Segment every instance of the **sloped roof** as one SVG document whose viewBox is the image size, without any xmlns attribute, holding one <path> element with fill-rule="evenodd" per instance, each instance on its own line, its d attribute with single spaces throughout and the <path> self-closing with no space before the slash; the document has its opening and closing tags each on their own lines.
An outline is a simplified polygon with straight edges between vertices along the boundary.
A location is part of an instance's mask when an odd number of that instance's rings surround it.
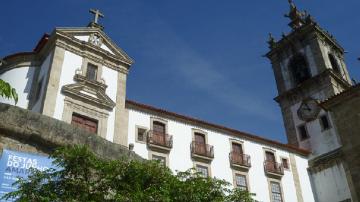
<svg viewBox="0 0 360 202">
<path fill-rule="evenodd" d="M 144 104 L 139 103 L 131 100 L 126 100 L 126 108 L 129 108 L 137 110 L 143 111 L 157 115 L 166 117 L 172 119 L 176 119 L 189 124 L 206 127 L 230 135 L 249 140 L 267 145 L 272 146 L 291 152 L 306 156 L 310 155 L 310 151 L 303 149 L 297 147 L 289 144 L 285 144 L 280 142 L 264 138 L 259 136 L 244 132 L 224 126 L 212 123 L 202 120 L 188 116 L 179 114 L 174 112 L 172 112 L 159 108 Z"/>
</svg>

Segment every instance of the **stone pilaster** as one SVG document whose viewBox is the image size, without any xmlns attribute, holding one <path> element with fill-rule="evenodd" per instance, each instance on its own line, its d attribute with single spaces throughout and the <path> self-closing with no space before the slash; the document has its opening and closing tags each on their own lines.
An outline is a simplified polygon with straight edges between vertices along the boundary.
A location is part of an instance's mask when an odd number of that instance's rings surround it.
<svg viewBox="0 0 360 202">
<path fill-rule="evenodd" d="M 117 91 L 116 103 L 115 116 L 114 136 L 113 141 L 115 143 L 122 144 L 120 145 L 128 146 L 128 124 L 129 114 L 128 109 L 125 108 L 126 96 L 126 83 L 127 75 L 121 72 L 118 72 Z"/>
<path fill-rule="evenodd" d="M 62 66 L 64 59 L 65 51 L 64 49 L 59 47 L 55 47 L 52 60 L 50 64 L 47 81 L 46 90 L 44 94 L 45 95 L 42 106 L 42 114 L 52 117 L 54 113 L 56 104 L 57 94 L 58 93 L 61 74 Z"/>
<path fill-rule="evenodd" d="M 295 186 L 297 199 L 298 202 L 304 202 L 302 195 L 302 191 L 300 183 L 300 180 L 297 168 L 296 161 L 294 154 L 290 154 L 290 164 L 292 173 Z"/>
</svg>

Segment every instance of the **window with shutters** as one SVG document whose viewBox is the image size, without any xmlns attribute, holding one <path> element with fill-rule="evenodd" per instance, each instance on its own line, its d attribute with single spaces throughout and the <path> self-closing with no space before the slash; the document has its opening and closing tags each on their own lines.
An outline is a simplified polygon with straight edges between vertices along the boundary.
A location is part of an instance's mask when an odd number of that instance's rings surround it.
<svg viewBox="0 0 360 202">
<path fill-rule="evenodd" d="M 73 113 L 72 115 L 72 119 L 71 124 L 84 129 L 88 131 L 93 133 L 97 133 L 98 127 L 98 121 L 79 114 Z"/>
<path fill-rule="evenodd" d="M 90 63 L 88 63 L 87 68 L 86 74 L 86 78 L 90 80 L 97 80 L 97 74 L 98 68 L 97 66 Z"/>
<path fill-rule="evenodd" d="M 272 181 L 270 182 L 271 196 L 271 201 L 274 202 L 280 202 L 284 201 L 282 199 L 282 195 L 280 183 Z"/>
</svg>

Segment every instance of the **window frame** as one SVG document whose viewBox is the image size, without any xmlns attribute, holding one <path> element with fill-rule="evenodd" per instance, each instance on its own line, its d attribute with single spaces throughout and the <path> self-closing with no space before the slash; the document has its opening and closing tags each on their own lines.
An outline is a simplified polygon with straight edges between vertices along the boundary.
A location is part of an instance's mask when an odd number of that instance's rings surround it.
<svg viewBox="0 0 360 202">
<path fill-rule="evenodd" d="M 154 154 L 151 155 L 151 160 L 161 161 L 159 162 L 165 166 L 167 166 L 167 157 L 165 156 Z M 156 156 L 156 158 L 153 157 Z"/>
<path fill-rule="evenodd" d="M 272 184 L 275 183 L 273 184 L 277 184 L 279 185 L 280 193 L 277 194 L 280 194 L 281 200 L 281 202 L 284 202 L 283 188 L 280 180 L 270 179 L 268 179 L 269 192 L 270 196 L 270 201 L 273 202 L 273 196 L 274 192 L 272 190 Z"/>
<path fill-rule="evenodd" d="M 241 175 L 245 177 L 246 185 L 246 191 L 249 191 L 250 193 L 250 184 L 249 179 L 248 172 L 244 171 L 236 170 L 233 169 L 232 171 L 233 183 L 233 187 L 236 188 L 238 187 L 236 181 L 237 180 L 236 177 L 237 175 Z"/>
<path fill-rule="evenodd" d="M 294 86 L 297 86 L 307 80 L 311 78 L 312 76 L 311 68 L 310 68 L 308 60 L 306 56 L 302 53 L 296 53 L 298 54 L 294 54 L 288 61 L 288 62 L 287 66 L 293 82 Z M 308 74 L 306 78 L 297 78 L 295 74 L 297 72 L 299 72 L 299 70 L 295 69 L 294 63 L 295 65 L 299 59 L 300 57 L 303 61 L 304 62 L 304 66 L 306 66 L 307 67 L 303 69 L 303 71 L 307 71 L 306 73 Z M 296 70 L 298 71 L 295 71 Z"/>
<path fill-rule="evenodd" d="M 88 80 L 93 81 L 97 81 L 99 69 L 98 65 L 96 65 L 92 63 L 88 62 L 87 64 L 85 76 Z M 89 67 L 94 67 L 94 78 L 89 78 L 90 74 Z"/>
<path fill-rule="evenodd" d="M 332 128 L 332 124 L 331 123 L 328 115 L 327 114 L 323 114 L 319 116 L 319 123 L 321 127 L 321 131 L 323 132 L 324 131 L 330 130 Z M 328 126 L 329 127 L 325 128 L 324 123 L 322 118 L 324 118 L 324 116 L 327 122 Z"/>
<path fill-rule="evenodd" d="M 311 138 L 310 137 L 310 136 L 307 129 L 306 124 L 307 123 L 302 123 L 304 124 L 301 124 L 297 126 L 297 130 L 300 141 L 305 141 Z M 304 127 L 304 132 L 305 130 L 306 137 L 303 137 L 302 134 L 301 129 L 299 128 Z"/>
<path fill-rule="evenodd" d="M 164 119 L 156 117 L 151 117 L 150 120 L 150 130 L 153 131 L 154 129 L 154 122 L 159 122 L 165 125 L 165 135 L 168 134 L 168 121 Z"/>
<path fill-rule="evenodd" d="M 147 138 L 147 136 L 148 128 L 141 126 L 136 125 L 135 128 L 135 142 L 143 144 L 146 144 Z M 138 139 L 139 131 L 139 129 L 144 130 L 145 130 L 144 133 L 144 140 L 142 141 Z"/>
<path fill-rule="evenodd" d="M 334 70 L 334 72 L 340 75 L 342 74 L 342 72 L 341 67 L 337 58 L 338 57 L 333 56 L 335 55 L 331 53 L 328 53 L 328 57 L 331 67 L 332 70 Z"/>
<path fill-rule="evenodd" d="M 151 160 L 153 159 L 153 155 L 161 157 L 164 157 L 166 159 L 165 164 L 166 167 L 169 167 L 169 154 L 156 151 L 150 150 L 148 152 L 148 159 Z"/>
<path fill-rule="evenodd" d="M 42 92 L 42 88 L 44 79 L 44 77 L 43 77 L 37 81 L 36 85 L 35 94 L 34 99 L 35 97 L 34 103 L 36 103 L 40 100 Z"/>
<path fill-rule="evenodd" d="M 71 122 L 70 124 L 79 128 L 81 128 L 91 133 L 98 134 L 99 130 L 99 120 L 92 118 L 89 117 L 85 115 L 75 112 L 73 112 L 71 116 Z M 88 130 L 84 127 L 83 127 L 76 125 L 73 124 L 73 120 L 74 116 L 85 120 L 85 121 L 89 121 L 95 123 L 96 123 L 96 132 L 93 132 Z M 82 125 L 84 125 L 83 123 Z"/>
<path fill-rule="evenodd" d="M 207 173 L 208 175 L 206 176 L 202 176 L 205 178 L 211 177 L 211 171 L 210 173 L 211 169 L 210 171 L 210 165 L 201 163 L 200 162 L 196 162 L 194 168 L 195 166 L 196 172 L 200 172 L 198 171 L 198 167 L 206 168 L 207 169 Z"/>
<path fill-rule="evenodd" d="M 291 165 L 290 164 L 289 158 L 281 156 L 280 158 L 281 162 L 281 163 L 283 166 L 284 170 L 290 170 Z M 287 164 L 286 163 L 287 167 L 285 167 L 283 162 L 284 160 L 288 163 Z"/>
</svg>

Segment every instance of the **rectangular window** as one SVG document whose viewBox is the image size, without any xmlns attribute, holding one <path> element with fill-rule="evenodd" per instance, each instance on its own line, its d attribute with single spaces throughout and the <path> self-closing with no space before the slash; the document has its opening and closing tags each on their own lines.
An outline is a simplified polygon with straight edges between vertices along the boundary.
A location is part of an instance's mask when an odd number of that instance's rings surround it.
<svg viewBox="0 0 360 202">
<path fill-rule="evenodd" d="M 39 100 L 40 98 L 42 86 L 43 80 L 43 78 L 41 78 L 40 81 L 39 80 L 36 87 L 35 98 L 35 102 Z"/>
<path fill-rule="evenodd" d="M 330 129 L 330 123 L 328 118 L 327 115 L 323 115 L 321 116 L 320 117 L 320 123 L 322 130 L 326 130 Z"/>
<path fill-rule="evenodd" d="M 196 165 L 196 169 L 198 173 L 199 172 L 203 177 L 208 177 L 209 176 L 208 167 L 200 165 Z"/>
<path fill-rule="evenodd" d="M 270 182 L 272 197 L 272 202 L 282 202 L 282 198 L 281 187 L 279 183 L 275 182 Z"/>
<path fill-rule="evenodd" d="M 136 139 L 139 143 L 140 142 L 144 143 L 146 140 L 146 131 L 148 131 L 144 128 L 137 127 L 136 130 L 137 134 L 136 135 Z"/>
<path fill-rule="evenodd" d="M 246 177 L 245 175 L 237 174 L 236 173 L 235 178 L 236 187 L 242 190 L 247 190 L 247 184 Z"/>
<path fill-rule="evenodd" d="M 152 160 L 154 160 L 159 161 L 162 165 L 166 166 L 166 157 L 162 156 L 154 155 L 152 155 Z"/>
<path fill-rule="evenodd" d="M 72 119 L 71 124 L 77 126 L 86 130 L 93 133 L 97 133 L 98 125 L 98 121 L 81 115 L 75 113 L 72 115 Z"/>
<path fill-rule="evenodd" d="M 88 63 L 87 68 L 87 70 L 86 75 L 87 79 L 92 80 L 96 80 L 97 76 L 97 68 L 98 70 L 97 66 L 94 65 L 90 63 Z"/>
<path fill-rule="evenodd" d="M 308 132 L 307 132 L 305 124 L 298 126 L 298 133 L 299 131 L 300 140 L 305 140 L 309 138 Z"/>
<path fill-rule="evenodd" d="M 282 163 L 282 164 L 285 169 L 289 169 L 288 159 L 284 158 L 281 159 Z"/>
</svg>

